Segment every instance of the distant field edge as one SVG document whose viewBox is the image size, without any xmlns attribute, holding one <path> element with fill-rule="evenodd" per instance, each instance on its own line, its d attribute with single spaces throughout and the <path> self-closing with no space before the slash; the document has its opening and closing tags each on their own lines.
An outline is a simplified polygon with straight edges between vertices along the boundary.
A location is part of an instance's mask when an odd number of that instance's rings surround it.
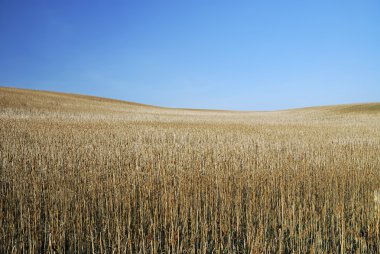
<svg viewBox="0 0 380 254">
<path fill-rule="evenodd" d="M 14 95 L 20 94 L 24 94 L 39 96 L 55 96 L 74 99 L 80 99 L 84 100 L 93 101 L 113 103 L 146 107 L 166 109 L 193 111 L 225 112 L 247 113 L 250 112 L 270 112 L 293 111 L 330 111 L 336 113 L 380 113 L 380 102 L 369 102 L 346 104 L 329 105 L 313 106 L 297 108 L 293 108 L 276 110 L 237 110 L 219 109 L 175 108 L 159 106 L 147 104 L 116 99 L 76 93 L 60 92 L 45 90 L 19 88 L 8 86 L 0 86 L 0 103 L 3 96 L 2 93 L 11 93 Z"/>
</svg>

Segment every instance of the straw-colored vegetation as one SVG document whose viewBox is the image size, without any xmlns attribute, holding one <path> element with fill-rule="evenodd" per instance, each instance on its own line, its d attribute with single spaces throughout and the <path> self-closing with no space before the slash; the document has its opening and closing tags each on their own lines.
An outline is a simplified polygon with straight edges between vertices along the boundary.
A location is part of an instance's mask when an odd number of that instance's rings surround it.
<svg viewBox="0 0 380 254">
<path fill-rule="evenodd" d="M 376 197 L 380 184 L 380 104 L 373 104 L 314 108 L 273 112 L 241 112 L 168 109 L 91 97 L 4 88 L 0 89 L 0 253 L 380 253 L 380 228 Z"/>
</svg>

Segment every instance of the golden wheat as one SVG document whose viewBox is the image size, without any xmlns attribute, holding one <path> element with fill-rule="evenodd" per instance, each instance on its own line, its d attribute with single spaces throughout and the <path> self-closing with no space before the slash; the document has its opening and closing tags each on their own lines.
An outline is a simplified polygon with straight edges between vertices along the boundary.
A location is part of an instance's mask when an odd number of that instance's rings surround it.
<svg viewBox="0 0 380 254">
<path fill-rule="evenodd" d="M 380 227 L 374 194 L 380 187 L 380 113 L 361 104 L 358 111 L 354 105 L 273 112 L 240 112 L 167 109 L 90 97 L 4 88 L 0 89 L 0 253 L 376 253 L 380 252 Z"/>
</svg>

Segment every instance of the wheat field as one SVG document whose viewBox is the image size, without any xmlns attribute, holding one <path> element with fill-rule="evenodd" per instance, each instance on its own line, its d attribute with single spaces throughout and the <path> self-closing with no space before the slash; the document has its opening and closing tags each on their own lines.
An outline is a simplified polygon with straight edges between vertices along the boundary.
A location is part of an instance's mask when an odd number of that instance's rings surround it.
<svg viewBox="0 0 380 254">
<path fill-rule="evenodd" d="M 267 112 L 216 111 L 162 108 L 108 99 L 77 95 L 7 88 L 0 88 L 0 253 L 380 253 L 380 225 L 379 202 L 380 176 L 380 104 L 357 104 Z"/>
</svg>

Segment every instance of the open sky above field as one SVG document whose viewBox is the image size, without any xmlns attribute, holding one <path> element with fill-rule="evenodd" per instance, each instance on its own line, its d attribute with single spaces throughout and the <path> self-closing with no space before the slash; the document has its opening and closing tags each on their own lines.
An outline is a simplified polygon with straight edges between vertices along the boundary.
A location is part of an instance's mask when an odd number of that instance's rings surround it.
<svg viewBox="0 0 380 254">
<path fill-rule="evenodd" d="M 0 86 L 8 86 L 88 94 L 168 107 L 223 109 L 267 110 L 333 104 L 380 101 L 380 2 L 376 0 L 353 1 L 349 0 L 291 1 L 168 1 L 146 1 L 142 0 L 112 1 L 37 1 L 1 0 L 0 5 Z"/>
</svg>

